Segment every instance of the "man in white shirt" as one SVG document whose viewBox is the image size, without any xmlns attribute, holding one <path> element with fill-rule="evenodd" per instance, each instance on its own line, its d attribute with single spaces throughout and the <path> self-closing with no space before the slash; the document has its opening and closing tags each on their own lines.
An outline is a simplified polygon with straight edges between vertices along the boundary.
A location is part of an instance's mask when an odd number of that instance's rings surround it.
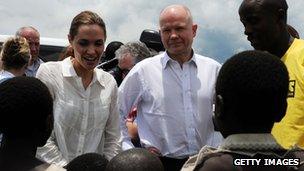
<svg viewBox="0 0 304 171">
<path fill-rule="evenodd" d="M 28 42 L 30 47 L 30 51 L 32 59 L 29 61 L 29 65 L 27 67 L 25 71 L 25 75 L 27 76 L 34 77 L 36 76 L 36 73 L 41 63 L 43 63 L 43 61 L 39 58 L 40 42 L 40 35 L 38 31 L 38 30 L 31 26 L 25 26 L 27 27 L 23 27 L 19 28 L 17 32 L 16 31 L 16 36 L 20 36 L 25 38 Z"/>
<path fill-rule="evenodd" d="M 222 138 L 219 133 L 215 133 L 212 121 L 212 109 L 215 83 L 218 72 L 220 68 L 220 64 L 212 59 L 195 54 L 192 49 L 192 43 L 196 33 L 197 25 L 193 23 L 190 11 L 187 7 L 180 5 L 171 5 L 162 10 L 159 18 L 161 38 L 166 50 L 164 53 L 155 56 L 144 60 L 139 63 L 131 70 L 122 83 L 119 89 L 119 106 L 120 114 L 123 116 L 121 120 L 123 149 L 125 150 L 133 147 L 128 136 L 125 124 L 125 118 L 134 105 L 138 108 L 137 121 L 139 134 L 142 146 L 152 152 L 159 155 L 163 163 L 166 170 L 179 170 L 188 157 L 197 153 L 205 145 L 216 146 L 221 142 Z"/>
</svg>

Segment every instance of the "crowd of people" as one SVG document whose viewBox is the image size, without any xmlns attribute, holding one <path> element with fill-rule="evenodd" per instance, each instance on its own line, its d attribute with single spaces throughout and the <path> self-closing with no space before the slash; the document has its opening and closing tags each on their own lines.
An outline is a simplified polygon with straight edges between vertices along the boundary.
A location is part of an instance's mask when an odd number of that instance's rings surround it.
<svg viewBox="0 0 304 171">
<path fill-rule="evenodd" d="M 4 42 L 1 52 L 0 91 L 0 170 L 14 171 L 37 170 L 47 170 L 90 171 L 97 170 L 120 171 L 176 171 L 181 170 L 220 171 L 304 170 L 304 40 L 299 39 L 299 35 L 293 27 L 287 24 L 287 0 L 243 0 L 238 11 L 245 30 L 245 34 L 254 49 L 235 54 L 222 65 L 211 58 L 196 53 L 192 46 L 198 28 L 188 7 L 178 4 L 166 6 L 159 14 L 159 32 L 152 30 L 144 30 L 139 40 L 124 43 L 117 41 L 110 42 L 106 47 L 107 30 L 103 19 L 97 14 L 91 11 L 82 11 L 73 18 L 68 34 L 69 45 L 56 62 L 43 62 L 39 57 L 40 34 L 36 28 L 29 26 L 18 29 L 15 36 Z M 299 163 L 284 165 L 235 165 L 235 159 L 295 159 Z"/>
</svg>

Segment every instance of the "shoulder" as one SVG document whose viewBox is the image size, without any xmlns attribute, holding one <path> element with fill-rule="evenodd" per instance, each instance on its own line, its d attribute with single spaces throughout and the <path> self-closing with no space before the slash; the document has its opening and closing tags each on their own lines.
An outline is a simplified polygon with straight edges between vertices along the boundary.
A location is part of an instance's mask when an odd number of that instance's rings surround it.
<svg viewBox="0 0 304 171">
<path fill-rule="evenodd" d="M 104 86 L 111 86 L 109 85 L 113 86 L 116 85 L 116 82 L 112 74 L 109 73 L 104 71 L 101 69 L 96 68 L 95 70 L 97 77 L 98 81 L 102 82 L 106 85 Z"/>
<path fill-rule="evenodd" d="M 230 156 L 232 155 L 224 153 L 226 152 L 225 150 L 217 149 L 212 147 L 206 146 L 204 146 L 197 155 L 194 156 L 189 159 L 184 165 L 182 171 L 194 170 L 207 171 L 212 171 L 216 170 L 227 171 L 234 170 L 238 171 L 238 167 L 237 169 L 233 164 L 233 156 Z"/>
<path fill-rule="evenodd" d="M 162 68 L 162 64 L 161 59 L 162 61 L 163 54 L 160 54 L 149 58 L 147 58 L 141 61 L 134 66 L 128 74 L 125 79 L 128 77 L 140 76 L 148 74 L 149 76 L 152 73 L 158 72 Z"/>
<path fill-rule="evenodd" d="M 294 39 L 296 43 L 300 44 L 304 44 L 304 40 L 302 39 L 298 39 L 296 38 Z"/>
<path fill-rule="evenodd" d="M 58 77 L 62 71 L 61 61 L 59 62 L 50 62 L 42 63 L 39 67 L 37 72 L 36 77 L 40 79 L 44 79 L 43 77 L 47 76 Z"/>
<path fill-rule="evenodd" d="M 53 164 L 49 164 L 46 163 L 42 164 L 38 166 L 34 167 L 36 168 L 31 169 L 31 171 L 63 171 L 67 170 L 63 168 Z"/>
<path fill-rule="evenodd" d="M 161 60 L 164 56 L 164 54 L 162 53 L 157 55 L 156 55 L 145 59 L 136 64 L 137 66 L 142 67 L 147 67 L 156 66 L 161 64 Z"/>
<path fill-rule="evenodd" d="M 197 165 L 196 169 L 200 169 L 202 171 L 212 171 L 216 170 L 227 171 L 236 170 L 234 171 L 243 170 L 239 167 L 237 167 L 233 165 L 233 158 L 231 155 L 222 153 L 215 153 L 210 155 L 205 157 L 207 157 L 201 164 Z"/>
<path fill-rule="evenodd" d="M 209 65 L 217 67 L 220 67 L 221 65 L 220 63 L 210 57 L 202 56 L 204 55 L 194 54 L 194 56 L 198 63 L 208 64 Z"/>
<path fill-rule="evenodd" d="M 288 54 L 289 51 L 293 53 L 298 52 L 296 53 L 301 53 L 301 55 L 303 54 L 304 50 L 304 40 L 302 39 L 294 39 L 294 41 L 291 45 L 287 51 Z"/>
<path fill-rule="evenodd" d="M 53 68 L 58 70 L 58 67 L 62 67 L 61 66 L 62 61 L 58 61 L 54 62 L 55 61 L 51 61 L 49 62 L 41 63 L 40 67 L 44 68 L 42 67 L 46 68 L 53 69 Z"/>
</svg>

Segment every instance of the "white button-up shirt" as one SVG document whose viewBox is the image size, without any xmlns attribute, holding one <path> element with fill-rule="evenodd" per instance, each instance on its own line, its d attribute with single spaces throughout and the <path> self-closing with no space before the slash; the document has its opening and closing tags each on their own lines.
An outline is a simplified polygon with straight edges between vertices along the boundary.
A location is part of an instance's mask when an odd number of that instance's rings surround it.
<svg viewBox="0 0 304 171">
<path fill-rule="evenodd" d="M 96 152 L 105 155 L 107 159 L 110 159 L 120 152 L 119 135 L 119 117 L 117 105 L 117 86 L 113 77 L 109 74 L 99 69 L 94 69 L 93 79 L 89 86 L 85 89 L 83 86 L 81 78 L 77 75 L 72 65 L 70 58 L 67 58 L 60 62 L 49 62 L 41 65 L 37 73 L 37 78 L 41 79 L 48 87 L 54 99 L 54 130 L 46 145 L 42 148 L 38 150 L 38 157 L 49 163 L 54 163 L 62 166 L 77 156 L 85 153 Z"/>
<path fill-rule="evenodd" d="M 1 70 L 0 73 L 0 83 L 4 81 L 2 80 L 6 80 L 6 79 L 15 77 L 15 75 L 10 72 L 5 70 Z"/>
<path fill-rule="evenodd" d="M 220 68 L 220 64 L 209 58 L 194 54 L 192 58 L 181 66 L 177 61 L 171 59 L 166 52 L 138 63 L 130 72 L 119 87 L 119 109 L 122 116 L 121 120 L 123 149 L 133 148 L 133 146 L 128 135 L 124 120 L 133 106 L 137 106 L 138 112 L 137 117 L 138 131 L 141 142 L 145 147 L 153 146 L 160 150 L 161 155 L 174 158 L 183 158 L 198 153 L 200 149 L 205 145 L 217 146 L 223 140 L 219 132 L 215 132 L 212 120 L 215 82 Z"/>
</svg>

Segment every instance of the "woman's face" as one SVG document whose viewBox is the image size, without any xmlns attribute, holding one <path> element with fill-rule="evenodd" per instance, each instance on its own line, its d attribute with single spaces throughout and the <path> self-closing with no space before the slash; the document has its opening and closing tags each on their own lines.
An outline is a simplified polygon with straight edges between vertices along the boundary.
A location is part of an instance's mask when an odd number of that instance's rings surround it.
<svg viewBox="0 0 304 171">
<path fill-rule="evenodd" d="M 78 29 L 78 33 L 74 37 L 72 41 L 70 34 L 69 36 L 69 40 L 72 47 L 74 51 L 74 55 L 75 59 L 74 58 L 73 64 L 76 70 L 78 69 L 85 70 L 93 70 L 98 64 L 102 54 L 104 50 L 104 45 L 106 37 L 105 36 L 104 31 L 99 25 L 95 24 L 90 24 L 92 25 L 81 25 Z"/>
</svg>

